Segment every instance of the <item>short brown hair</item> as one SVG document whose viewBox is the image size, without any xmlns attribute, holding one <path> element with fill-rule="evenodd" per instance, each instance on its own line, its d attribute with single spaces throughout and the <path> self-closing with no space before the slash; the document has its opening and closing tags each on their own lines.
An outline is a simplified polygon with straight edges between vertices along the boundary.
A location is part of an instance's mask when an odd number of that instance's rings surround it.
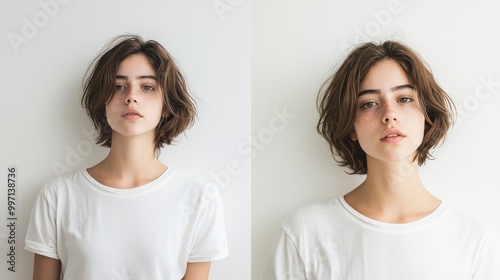
<svg viewBox="0 0 500 280">
<path fill-rule="evenodd" d="M 333 75 L 323 85 L 318 96 L 317 104 L 320 115 L 317 130 L 329 143 L 331 152 L 335 160 L 342 166 L 346 166 L 353 171 L 349 174 L 367 174 L 366 154 L 357 141 L 351 140 L 350 135 L 354 130 L 354 124 L 356 117 L 358 95 L 361 83 L 370 70 L 377 62 L 387 59 L 393 60 L 399 64 L 405 72 L 418 93 L 418 97 L 425 119 L 425 128 L 423 141 L 417 149 L 417 154 L 414 160 L 418 158 L 418 164 L 423 165 L 427 159 L 433 159 L 430 151 L 442 141 L 453 120 L 454 105 L 451 99 L 435 80 L 429 68 L 416 52 L 401 43 L 391 41 L 387 41 L 380 44 L 372 43 L 365 43 L 354 48 Z"/>
<path fill-rule="evenodd" d="M 97 144 L 107 147 L 111 147 L 111 129 L 105 117 L 105 107 L 114 95 L 116 74 L 119 64 L 129 56 L 135 54 L 144 54 L 155 70 L 159 86 L 163 96 L 163 113 L 168 112 L 168 117 L 162 117 L 156 129 L 154 143 L 157 150 L 162 147 L 164 143 L 168 145 L 172 143 L 173 139 L 192 125 L 196 116 L 196 103 L 189 93 L 187 83 L 171 56 L 161 44 L 153 40 L 144 41 L 139 35 L 122 35 L 117 37 L 94 59 L 85 76 L 83 86 L 83 95 L 81 99 L 82 105 L 91 119 L 98 133 Z"/>
</svg>

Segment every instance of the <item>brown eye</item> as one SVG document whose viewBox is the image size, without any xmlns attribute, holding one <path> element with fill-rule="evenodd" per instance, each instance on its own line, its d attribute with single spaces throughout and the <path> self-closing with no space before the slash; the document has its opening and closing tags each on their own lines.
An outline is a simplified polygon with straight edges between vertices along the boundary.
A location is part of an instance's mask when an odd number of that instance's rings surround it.
<svg viewBox="0 0 500 280">
<path fill-rule="evenodd" d="M 407 97 L 404 97 L 400 98 L 400 101 L 403 103 L 409 103 L 413 101 L 413 98 Z"/>
<path fill-rule="evenodd" d="M 127 88 L 125 86 L 121 85 L 116 85 L 115 88 L 116 92 L 117 91 L 125 90 Z"/>
<path fill-rule="evenodd" d="M 363 103 L 361 107 L 359 108 L 363 109 L 366 109 L 376 106 L 377 103 L 372 101 L 368 101 L 370 102 Z"/>
</svg>

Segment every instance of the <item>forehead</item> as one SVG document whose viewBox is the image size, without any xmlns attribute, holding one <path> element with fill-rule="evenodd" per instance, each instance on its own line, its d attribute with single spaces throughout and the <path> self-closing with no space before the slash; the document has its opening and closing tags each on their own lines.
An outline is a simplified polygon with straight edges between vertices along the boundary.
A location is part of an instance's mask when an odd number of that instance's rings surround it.
<svg viewBox="0 0 500 280">
<path fill-rule="evenodd" d="M 386 59 L 376 63 L 372 66 L 367 74 L 362 81 L 360 85 L 360 90 L 375 89 L 386 90 L 398 86 L 407 84 L 411 84 L 408 76 L 400 65 L 395 61 L 391 59 Z"/>
<path fill-rule="evenodd" d="M 117 75 L 129 73 L 132 77 L 137 74 L 144 75 L 155 75 L 155 69 L 144 54 L 138 53 L 139 54 L 134 54 L 127 57 L 122 61 L 120 63 L 117 70 Z"/>
</svg>

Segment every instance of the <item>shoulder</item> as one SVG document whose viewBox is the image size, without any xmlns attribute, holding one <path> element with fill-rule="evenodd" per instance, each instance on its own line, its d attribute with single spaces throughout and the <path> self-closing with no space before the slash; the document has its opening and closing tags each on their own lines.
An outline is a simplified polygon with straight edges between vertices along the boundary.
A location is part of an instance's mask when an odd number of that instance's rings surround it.
<svg viewBox="0 0 500 280">
<path fill-rule="evenodd" d="M 69 197 L 75 197 L 78 199 L 79 195 L 72 195 L 76 189 L 80 189 L 73 186 L 81 183 L 83 179 L 83 171 L 77 171 L 72 173 L 59 176 L 46 181 L 40 189 L 38 193 L 35 205 L 52 205 L 49 207 L 54 207 L 59 204 L 60 201 L 65 201 Z"/>
<path fill-rule="evenodd" d="M 444 217 L 449 224 L 466 231 L 470 230 L 474 231 L 478 231 L 480 232 L 486 230 L 486 224 L 480 219 L 468 213 L 449 204 L 446 204 L 446 211 Z"/>
<path fill-rule="evenodd" d="M 176 170 L 172 170 L 171 177 L 170 175 L 165 184 L 169 185 L 169 188 L 175 189 L 177 194 L 183 197 L 179 199 L 188 200 L 194 205 L 197 205 L 197 209 L 201 205 L 207 205 L 208 202 L 218 204 L 216 203 L 220 203 L 220 197 L 219 188 L 205 181 L 195 177 L 189 176 L 180 172 Z"/>
<path fill-rule="evenodd" d="M 480 217 L 477 217 L 460 209 L 455 208 L 448 204 L 445 215 L 443 215 L 437 228 L 442 236 L 448 240 L 454 240 L 455 244 L 457 248 L 463 248 L 473 250 L 477 256 L 496 256 L 496 258 L 500 258 L 500 246 L 499 233 L 493 227 Z"/>
<path fill-rule="evenodd" d="M 219 195 L 219 189 L 215 186 L 201 179 L 191 176 L 185 174 L 174 169 L 171 171 L 171 175 L 168 179 L 167 184 L 174 184 L 178 187 L 184 190 L 194 192 L 210 192 Z"/>
<path fill-rule="evenodd" d="M 459 235 L 457 247 L 466 248 L 471 248 L 470 251 L 473 252 L 477 261 L 477 268 L 480 279 L 499 279 L 500 273 L 500 233 L 484 220 L 480 217 L 477 217 L 458 209 L 452 207 L 448 207 L 448 218 L 453 226 L 447 228 L 450 236 Z M 481 273 L 485 273 L 489 276 L 485 276 Z"/>
<path fill-rule="evenodd" d="M 59 176 L 52 179 L 51 179 L 45 183 L 41 191 L 41 192 L 46 193 L 50 193 L 59 192 L 65 190 L 67 190 L 69 186 L 72 186 L 76 184 L 79 184 L 86 179 L 85 178 L 84 170 L 80 170 L 72 173 Z"/>
<path fill-rule="evenodd" d="M 335 227 L 339 224 L 342 224 L 346 216 L 345 215 L 338 197 L 324 202 L 320 202 L 301 207 L 296 210 L 282 223 L 282 227 L 285 232 L 290 235 L 294 235 L 306 233 L 313 234 L 320 231 L 325 232 L 328 228 Z"/>
<path fill-rule="evenodd" d="M 493 239 L 495 239 L 497 235 L 492 227 L 479 217 L 475 217 L 475 216 L 465 212 L 450 205 L 447 205 L 446 213 L 445 217 L 446 219 L 445 223 L 449 229 L 456 232 L 471 241 L 473 240 L 482 241 Z"/>
</svg>

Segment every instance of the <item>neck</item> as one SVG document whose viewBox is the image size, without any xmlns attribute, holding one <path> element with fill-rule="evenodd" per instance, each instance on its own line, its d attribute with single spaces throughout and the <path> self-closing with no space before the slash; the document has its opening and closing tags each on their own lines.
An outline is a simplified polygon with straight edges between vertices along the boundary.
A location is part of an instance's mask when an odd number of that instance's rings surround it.
<svg viewBox="0 0 500 280">
<path fill-rule="evenodd" d="M 155 156 L 155 151 L 153 142 L 143 143 L 142 139 L 127 139 L 127 141 L 119 141 L 118 136 L 113 142 L 109 153 L 105 160 L 110 164 L 109 166 L 115 173 L 132 174 L 139 174 L 149 169 L 151 164 L 158 161 Z"/>
<path fill-rule="evenodd" d="M 119 135 L 112 135 L 112 143 L 110 151 L 107 157 L 101 162 L 88 170 L 89 174 L 98 181 L 108 186 L 118 188 L 129 188 L 139 186 L 149 182 L 159 177 L 167 168 L 155 157 L 155 147 L 152 137 L 126 137 Z"/>
<path fill-rule="evenodd" d="M 367 156 L 368 171 L 366 179 L 363 183 L 354 190 L 345 196 L 346 201 L 355 209 L 366 216 L 378 220 L 397 223 L 408 222 L 418 219 L 430 213 L 439 205 L 440 201 L 427 191 L 424 187 L 421 181 L 418 170 L 418 164 L 410 160 L 406 160 L 394 162 L 383 162 Z"/>
<path fill-rule="evenodd" d="M 418 164 L 409 160 L 404 160 L 393 162 L 383 162 L 370 157 L 368 157 L 367 160 L 368 171 L 366 180 L 363 184 L 370 186 L 370 191 L 376 192 L 386 196 L 388 195 L 402 197 L 406 196 L 411 190 L 415 191 L 424 189 L 423 185 L 420 178 Z"/>
</svg>

